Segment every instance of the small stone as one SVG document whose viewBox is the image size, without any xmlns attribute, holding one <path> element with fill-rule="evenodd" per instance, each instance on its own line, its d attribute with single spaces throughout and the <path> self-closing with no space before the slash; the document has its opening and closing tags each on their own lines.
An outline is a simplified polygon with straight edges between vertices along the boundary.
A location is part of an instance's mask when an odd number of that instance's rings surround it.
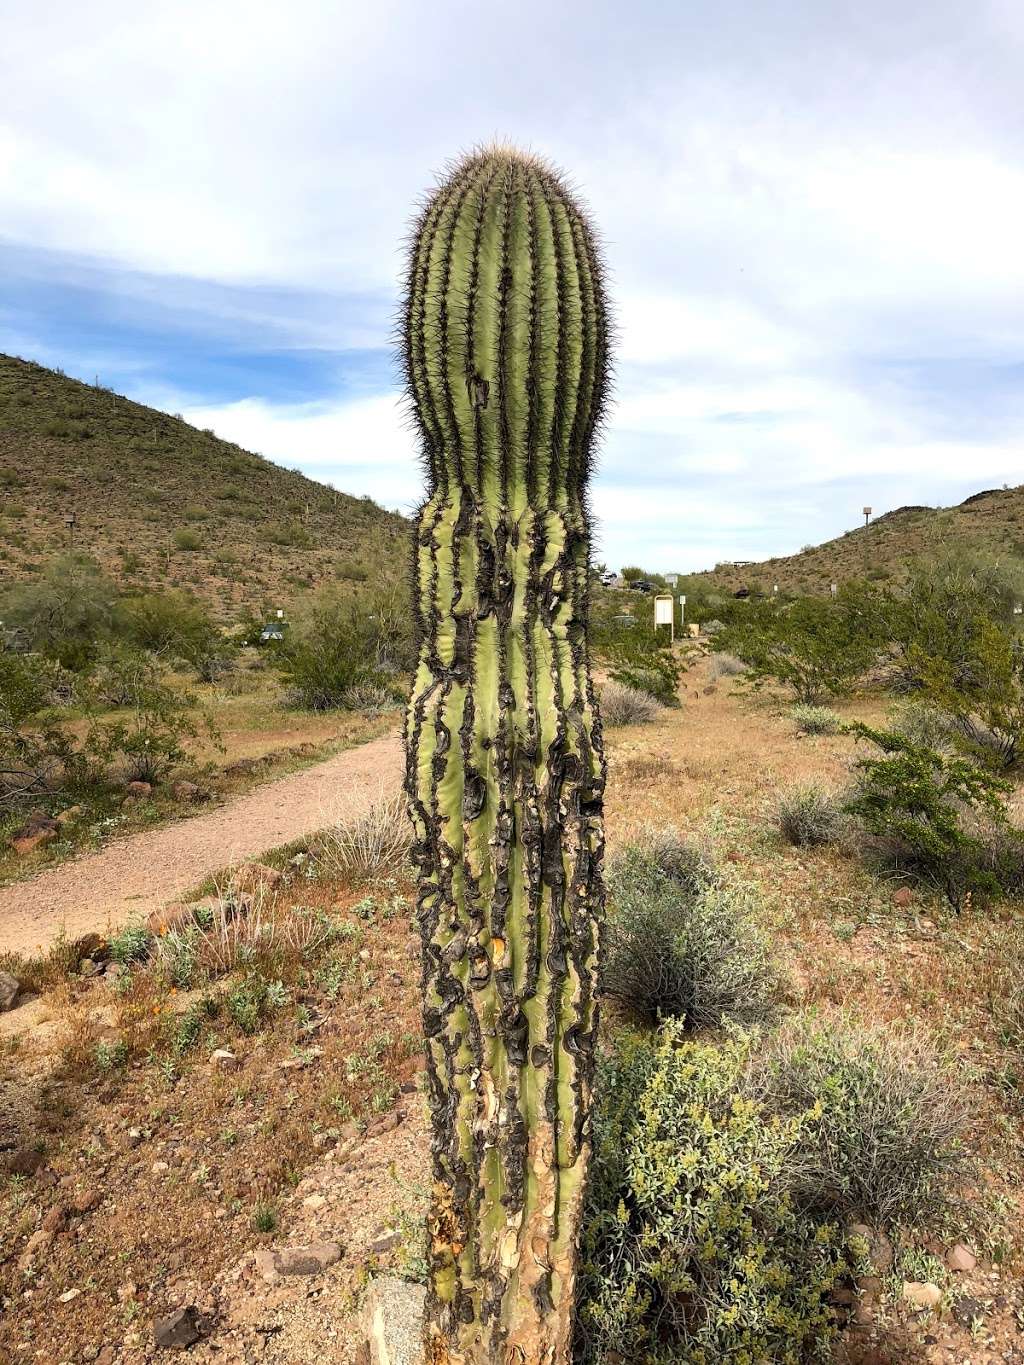
<svg viewBox="0 0 1024 1365">
<path fill-rule="evenodd" d="M 202 1335 L 200 1314 L 194 1305 L 187 1305 L 164 1317 L 156 1319 L 153 1326 L 155 1345 L 164 1348 L 187 1348 L 200 1340 Z"/>
<path fill-rule="evenodd" d="M 133 780 L 126 783 L 126 790 L 131 797 L 135 799 L 144 799 L 149 797 L 152 793 L 152 785 L 148 782 L 137 780 Z"/>
<path fill-rule="evenodd" d="M 8 1158 L 7 1165 L 8 1172 L 13 1175 L 32 1176 L 43 1166 L 45 1159 L 44 1154 L 36 1148 L 25 1147 L 17 1150 Z"/>
<path fill-rule="evenodd" d="M 397 1128 L 404 1119 L 404 1112 L 396 1110 L 376 1118 L 367 1125 L 366 1132 L 366 1137 L 377 1136 Z"/>
<path fill-rule="evenodd" d="M 66 1207 L 58 1204 L 50 1208 L 44 1217 L 41 1225 L 44 1230 L 51 1234 L 55 1234 L 63 1228 L 67 1220 L 68 1212 Z"/>
<path fill-rule="evenodd" d="M 211 795 L 209 791 L 190 781 L 180 780 L 174 783 L 171 788 L 171 793 L 175 800 L 191 804 L 200 804 L 210 799 Z"/>
<path fill-rule="evenodd" d="M 156 1175 L 165 1173 L 170 1169 L 169 1162 L 158 1160 L 152 1163 L 151 1172 Z"/>
<path fill-rule="evenodd" d="M 934 1309 L 942 1302 L 942 1291 L 939 1286 L 931 1282 L 912 1282 L 904 1281 L 902 1290 L 903 1298 L 917 1309 Z"/>
<path fill-rule="evenodd" d="M 236 1056 L 230 1049 L 224 1048 L 218 1048 L 210 1055 L 210 1064 L 215 1068 L 223 1070 L 233 1070 L 238 1068 L 238 1060 Z"/>
<path fill-rule="evenodd" d="M 962 1327 L 970 1329 L 975 1322 L 984 1321 L 985 1313 L 985 1305 L 977 1298 L 966 1296 L 961 1296 L 953 1303 L 952 1312 L 955 1321 Z"/>
<path fill-rule="evenodd" d="M 977 1264 L 977 1258 L 963 1243 L 958 1243 L 946 1253 L 945 1260 L 946 1265 L 949 1270 L 960 1273 L 966 1273 L 974 1270 Z"/>
<path fill-rule="evenodd" d="M 421 941 L 419 935 L 413 935 L 407 940 L 406 947 L 406 955 L 409 960 L 414 961 L 419 960 L 421 953 Z"/>
<path fill-rule="evenodd" d="M 893 896 L 893 904 L 899 908 L 907 908 L 914 902 L 914 891 L 909 887 L 903 886 L 896 890 Z"/>
<path fill-rule="evenodd" d="M 20 988 L 20 983 L 14 975 L 6 971 L 0 971 L 0 1013 L 5 1012 L 13 1008 L 17 996 Z"/>
<path fill-rule="evenodd" d="M 127 1132 L 127 1137 L 128 1145 L 133 1148 L 138 1147 L 142 1142 L 144 1138 L 144 1134 L 142 1130 L 136 1127 L 130 1127 Z"/>
<path fill-rule="evenodd" d="M 81 1289 L 77 1288 L 73 1288 L 66 1291 L 59 1296 L 60 1303 L 67 1303 L 71 1302 L 81 1294 Z"/>
<path fill-rule="evenodd" d="M 276 1254 L 272 1249 L 262 1248 L 255 1252 L 255 1268 L 257 1273 L 264 1282 L 271 1284 L 278 1283 L 281 1277 L 278 1267 Z"/>
<path fill-rule="evenodd" d="M 69 825 L 74 823 L 82 815 L 83 809 L 81 805 L 75 805 L 58 813 L 55 818 L 55 822 L 58 827 L 62 829 Z"/>
<path fill-rule="evenodd" d="M 72 1198 L 71 1208 L 74 1213 L 80 1216 L 90 1212 L 99 1202 L 100 1195 L 94 1190 L 88 1190 Z"/>
<path fill-rule="evenodd" d="M 401 1244 L 402 1238 L 401 1233 L 395 1230 L 388 1230 L 371 1241 L 367 1248 L 370 1254 L 379 1255 L 383 1254 Z"/>
<path fill-rule="evenodd" d="M 277 1249 L 274 1253 L 274 1266 L 279 1275 L 313 1275 L 322 1273 L 326 1268 L 340 1260 L 342 1252 L 340 1244 L 332 1242 L 319 1242 L 306 1245 Z"/>
<path fill-rule="evenodd" d="M 320 1194 L 311 1194 L 303 1200 L 304 1207 L 317 1211 L 323 1208 L 327 1202 L 324 1196 Z"/>
</svg>

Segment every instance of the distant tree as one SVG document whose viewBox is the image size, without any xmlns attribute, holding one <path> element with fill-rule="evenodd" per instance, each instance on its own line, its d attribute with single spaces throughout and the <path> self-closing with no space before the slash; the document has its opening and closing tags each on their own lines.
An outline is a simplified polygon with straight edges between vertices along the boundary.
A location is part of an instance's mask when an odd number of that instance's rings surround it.
<svg viewBox="0 0 1024 1365">
<path fill-rule="evenodd" d="M 27 637 L 32 649 L 60 662 L 66 668 L 81 671 L 93 662 L 102 643 L 112 635 L 118 591 L 95 561 L 84 555 L 63 555 L 49 562 L 37 580 L 20 584 L 10 589 L 0 601 L 0 616 L 8 626 L 19 627 Z"/>
</svg>

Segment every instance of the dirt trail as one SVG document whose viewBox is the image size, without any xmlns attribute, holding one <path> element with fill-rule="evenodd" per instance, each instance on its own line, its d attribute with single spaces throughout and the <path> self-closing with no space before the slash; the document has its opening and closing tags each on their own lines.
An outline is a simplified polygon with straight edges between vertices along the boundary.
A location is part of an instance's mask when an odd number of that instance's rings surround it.
<svg viewBox="0 0 1024 1365">
<path fill-rule="evenodd" d="M 242 797 L 207 813 L 114 842 L 98 852 L 84 854 L 24 882 L 0 889 L 0 947 L 29 955 L 51 944 L 63 926 L 71 938 L 93 930 L 103 931 L 126 920 L 139 917 L 176 898 L 218 870 L 364 810 L 383 793 L 393 794 L 400 780 L 402 757 L 400 737 L 392 734 L 344 752 L 309 769 L 269 783 Z"/>
</svg>

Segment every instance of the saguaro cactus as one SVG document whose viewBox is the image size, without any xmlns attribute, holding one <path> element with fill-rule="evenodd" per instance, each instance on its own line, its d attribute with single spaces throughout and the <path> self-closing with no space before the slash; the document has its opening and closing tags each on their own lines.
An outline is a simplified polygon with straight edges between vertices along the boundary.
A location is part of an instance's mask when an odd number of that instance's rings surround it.
<svg viewBox="0 0 1024 1365">
<path fill-rule="evenodd" d="M 570 1360 L 576 1236 L 589 1140 L 589 1112 L 597 1013 L 596 982 L 602 890 L 604 760 L 587 655 L 589 532 L 585 495 L 591 449 L 606 392 L 607 313 L 595 244 L 586 220 L 560 179 L 533 157 L 500 147 L 471 155 L 455 167 L 422 212 L 411 246 L 403 337 L 408 386 L 421 435 L 429 488 L 415 530 L 414 609 L 422 646 L 406 723 L 407 791 L 415 829 L 429 1094 L 433 1126 L 427 1342 L 429 1365 L 476 1362 L 557 1365 Z"/>
</svg>

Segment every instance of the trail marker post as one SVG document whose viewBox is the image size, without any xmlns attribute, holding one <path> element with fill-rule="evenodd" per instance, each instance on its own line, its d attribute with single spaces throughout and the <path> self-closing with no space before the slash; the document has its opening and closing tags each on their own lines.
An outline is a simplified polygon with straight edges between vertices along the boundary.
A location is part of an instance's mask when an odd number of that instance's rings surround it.
<svg viewBox="0 0 1024 1365">
<path fill-rule="evenodd" d="M 672 642 L 674 643 L 674 602 L 671 595 L 659 595 L 654 598 L 654 605 L 655 613 L 654 617 L 655 631 L 660 626 L 668 624 L 670 628 Z"/>
</svg>

